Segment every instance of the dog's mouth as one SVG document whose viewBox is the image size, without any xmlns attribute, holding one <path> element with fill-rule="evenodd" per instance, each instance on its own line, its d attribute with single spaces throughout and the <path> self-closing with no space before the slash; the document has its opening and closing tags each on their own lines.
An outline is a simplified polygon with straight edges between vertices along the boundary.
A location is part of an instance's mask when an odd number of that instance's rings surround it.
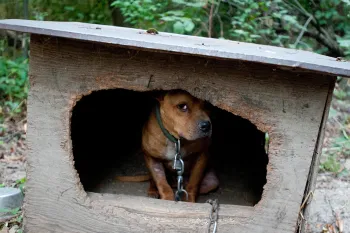
<svg viewBox="0 0 350 233">
<path fill-rule="evenodd" d="M 193 141 L 207 139 L 209 140 L 211 137 L 211 132 L 210 132 L 203 134 L 204 133 L 200 133 L 192 136 L 192 135 L 189 137 L 184 136 L 183 134 L 179 133 L 179 139 L 182 141 Z"/>
</svg>

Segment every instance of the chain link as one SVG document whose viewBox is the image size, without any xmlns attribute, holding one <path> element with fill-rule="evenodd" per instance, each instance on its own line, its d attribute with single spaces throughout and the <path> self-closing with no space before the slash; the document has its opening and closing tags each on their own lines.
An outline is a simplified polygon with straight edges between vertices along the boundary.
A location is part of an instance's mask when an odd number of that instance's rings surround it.
<svg viewBox="0 0 350 233">
<path fill-rule="evenodd" d="M 216 233 L 217 228 L 218 214 L 219 206 L 218 199 L 213 200 L 209 199 L 209 200 L 205 201 L 210 204 L 212 208 L 211 209 L 209 217 L 210 221 L 208 227 L 208 233 Z M 212 226 L 213 226 L 213 230 L 211 231 Z"/>
<path fill-rule="evenodd" d="M 188 199 L 188 195 L 187 191 L 183 188 L 183 180 L 184 166 L 184 162 L 182 159 L 180 149 L 180 140 L 178 140 L 175 144 L 176 152 L 173 165 L 173 169 L 177 171 L 177 190 L 175 194 L 175 201 L 181 201 L 181 197 L 184 193 L 186 197 L 186 201 Z M 209 200 L 205 201 L 210 204 L 212 208 L 211 209 L 209 217 L 208 233 L 216 233 L 217 228 L 218 216 L 219 204 L 217 199 L 213 200 L 209 199 Z M 213 230 L 211 231 L 212 226 L 213 226 Z"/>
<path fill-rule="evenodd" d="M 176 202 L 181 200 L 181 197 L 184 193 L 186 197 L 186 201 L 188 199 L 188 195 L 187 191 L 183 188 L 183 180 L 184 166 L 184 162 L 182 159 L 181 155 L 180 140 L 178 140 L 175 144 L 176 152 L 174 160 L 173 169 L 177 171 L 177 190 L 175 194 L 175 200 Z"/>
</svg>

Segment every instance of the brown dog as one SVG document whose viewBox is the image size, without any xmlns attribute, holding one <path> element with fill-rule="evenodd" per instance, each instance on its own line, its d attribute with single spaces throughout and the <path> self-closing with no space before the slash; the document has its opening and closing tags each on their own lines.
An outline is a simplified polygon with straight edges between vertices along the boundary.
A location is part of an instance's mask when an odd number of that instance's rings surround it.
<svg viewBox="0 0 350 233">
<path fill-rule="evenodd" d="M 174 91 L 169 91 L 157 98 L 159 102 L 158 109 L 154 109 L 151 114 L 143 129 L 142 140 L 142 147 L 145 157 L 146 163 L 151 175 L 150 186 L 148 192 L 149 196 L 156 197 L 166 200 L 174 200 L 174 193 L 166 178 L 170 176 L 176 177 L 176 172 L 172 167 L 176 153 L 175 149 L 175 145 L 169 138 L 169 134 L 175 138 L 181 140 L 181 153 L 185 166 L 185 183 L 188 184 L 184 187 L 188 193 L 188 202 L 195 202 L 198 193 L 207 193 L 217 188 L 219 183 L 214 171 L 208 167 L 209 154 L 208 149 L 212 132 L 211 122 L 205 107 L 205 102 L 194 97 L 187 92 L 179 90 Z M 160 117 L 157 119 L 156 112 L 157 110 Z"/>
</svg>

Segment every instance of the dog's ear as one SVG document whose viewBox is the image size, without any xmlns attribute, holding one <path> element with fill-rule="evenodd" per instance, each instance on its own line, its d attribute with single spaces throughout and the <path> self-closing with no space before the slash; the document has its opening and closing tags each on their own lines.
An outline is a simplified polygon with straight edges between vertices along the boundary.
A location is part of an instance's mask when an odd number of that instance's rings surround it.
<svg viewBox="0 0 350 233">
<path fill-rule="evenodd" d="M 152 98 L 153 98 L 159 102 L 163 101 L 164 98 L 166 94 L 166 91 L 160 90 L 155 90 L 157 91 L 153 91 L 151 94 Z"/>
<path fill-rule="evenodd" d="M 210 102 L 206 101 L 204 101 L 204 107 L 207 113 L 210 117 L 210 118 L 214 117 L 215 119 L 215 114 L 214 107 Z"/>
</svg>

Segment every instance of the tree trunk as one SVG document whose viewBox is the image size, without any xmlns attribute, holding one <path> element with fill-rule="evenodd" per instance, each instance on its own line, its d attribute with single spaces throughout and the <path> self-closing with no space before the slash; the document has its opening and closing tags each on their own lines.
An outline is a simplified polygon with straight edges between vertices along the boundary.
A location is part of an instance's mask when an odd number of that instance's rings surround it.
<svg viewBox="0 0 350 233">
<path fill-rule="evenodd" d="M 111 5 L 113 2 L 113 0 L 108 0 L 108 2 L 109 8 L 111 12 L 112 20 L 114 26 L 127 26 L 124 23 L 124 18 L 119 8 L 111 7 Z"/>
</svg>

